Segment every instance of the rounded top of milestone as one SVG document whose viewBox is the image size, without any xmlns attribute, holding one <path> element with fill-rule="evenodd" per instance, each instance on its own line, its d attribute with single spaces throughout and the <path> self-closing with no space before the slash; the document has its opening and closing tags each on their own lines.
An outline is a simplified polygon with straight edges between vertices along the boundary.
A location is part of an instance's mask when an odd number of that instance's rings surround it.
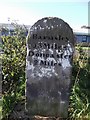
<svg viewBox="0 0 90 120">
<path fill-rule="evenodd" d="M 35 40 L 37 41 L 41 39 L 42 40 L 52 40 L 52 42 L 55 40 L 59 40 L 59 42 L 68 42 L 68 41 L 72 43 L 74 46 L 74 37 L 72 29 L 69 25 L 68 23 L 67 23 L 63 20 L 59 18 L 55 17 L 46 17 L 44 18 L 43 18 L 39 20 L 31 27 L 30 31 L 29 35 L 30 33 L 30 40 L 28 40 L 28 44 L 33 38 L 33 42 Z"/>
</svg>

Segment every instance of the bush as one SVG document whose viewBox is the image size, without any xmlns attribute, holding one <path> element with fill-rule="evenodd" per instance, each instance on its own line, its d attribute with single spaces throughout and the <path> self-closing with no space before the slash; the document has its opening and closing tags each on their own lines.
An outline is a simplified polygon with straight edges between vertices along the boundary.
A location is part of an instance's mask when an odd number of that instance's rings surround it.
<svg viewBox="0 0 90 120">
<path fill-rule="evenodd" d="M 2 36 L 1 38 L 2 38 L 3 47 L 2 62 L 3 60 L 2 65 L 2 85 L 3 101 L 3 117 L 5 118 L 9 117 L 8 116 L 14 109 L 15 104 L 20 100 L 22 100 L 25 95 L 25 73 L 26 61 L 25 63 L 26 59 L 26 36 L 24 35 L 26 31 L 26 29 L 21 27 L 17 25 L 14 27 L 16 28 L 15 31 L 15 35 L 11 36 L 10 35 L 6 36 Z"/>
</svg>

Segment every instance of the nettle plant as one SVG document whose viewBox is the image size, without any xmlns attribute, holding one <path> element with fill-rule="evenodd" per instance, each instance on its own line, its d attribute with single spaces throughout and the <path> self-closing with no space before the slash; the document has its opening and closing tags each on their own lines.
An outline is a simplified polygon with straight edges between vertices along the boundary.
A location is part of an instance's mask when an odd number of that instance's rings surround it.
<svg viewBox="0 0 90 120">
<path fill-rule="evenodd" d="M 10 35 L 4 36 L 6 35 L 1 36 L 2 42 L 3 51 L 2 58 L 2 85 L 3 101 L 3 117 L 7 117 L 10 113 L 11 112 L 14 110 L 14 106 L 18 101 L 23 99 L 23 97 L 25 94 L 25 71 L 26 61 L 25 63 L 26 59 L 26 35 L 25 35 L 27 31 L 28 30 L 24 27 L 22 27 L 16 24 L 14 24 L 15 29 L 13 34 L 12 36 Z"/>
</svg>

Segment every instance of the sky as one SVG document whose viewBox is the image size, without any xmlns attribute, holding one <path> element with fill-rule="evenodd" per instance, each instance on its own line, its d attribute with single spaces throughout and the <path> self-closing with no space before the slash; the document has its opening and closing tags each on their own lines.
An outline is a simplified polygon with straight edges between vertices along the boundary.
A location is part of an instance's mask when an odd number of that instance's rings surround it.
<svg viewBox="0 0 90 120">
<path fill-rule="evenodd" d="M 61 0 L 0 0 L 0 23 L 9 23 L 13 21 L 15 21 L 19 24 L 32 25 L 40 19 L 46 17 L 57 17 L 62 19 L 69 24 L 72 28 L 77 29 L 81 29 L 81 26 L 86 25 L 88 25 L 88 0 L 72 0 L 74 1 L 68 0 L 59 1 Z"/>
</svg>

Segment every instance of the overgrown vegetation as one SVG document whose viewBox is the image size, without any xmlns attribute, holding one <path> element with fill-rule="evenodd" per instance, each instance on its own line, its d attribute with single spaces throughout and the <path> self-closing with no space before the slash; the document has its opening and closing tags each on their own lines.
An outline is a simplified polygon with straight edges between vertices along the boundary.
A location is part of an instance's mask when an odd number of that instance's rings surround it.
<svg viewBox="0 0 90 120">
<path fill-rule="evenodd" d="M 1 120 L 2 116 L 2 99 L 0 99 L 0 120 Z"/>
<path fill-rule="evenodd" d="M 89 120 L 90 118 L 90 57 L 88 55 L 88 50 L 87 48 L 84 52 L 83 49 L 81 46 L 78 46 L 77 49 L 79 53 L 79 56 L 75 58 L 74 57 L 73 68 L 73 74 L 72 72 L 73 76 L 72 77 L 73 81 L 73 85 L 71 94 L 70 99 L 70 103 L 69 114 L 70 118 L 74 118 L 76 119 L 80 118 L 83 119 L 87 119 Z"/>
<path fill-rule="evenodd" d="M 23 100 L 25 101 L 25 76 L 26 58 L 26 38 L 25 34 L 27 30 L 26 29 L 24 26 L 23 28 L 17 25 L 15 26 L 16 28 L 15 33 L 13 36 L 7 35 L 9 36 L 2 36 L 3 53 L 2 56 L 2 84 L 3 102 L 3 109 L 2 114 L 3 112 L 3 118 L 7 120 L 9 115 L 14 111 L 14 106 Z M 80 118 L 86 118 L 89 120 L 90 118 L 90 59 L 82 49 L 79 45 L 77 48 L 80 54 L 78 58 L 74 58 L 73 67 L 73 74 L 72 78 L 73 82 L 72 85 L 73 85 L 70 98 L 70 105 L 68 110 L 69 112 L 69 117 L 73 119 Z"/>
<path fill-rule="evenodd" d="M 26 29 L 21 27 L 17 25 L 14 27 L 16 28 L 15 33 L 17 35 L 9 36 L 11 35 L 6 36 L 2 36 L 3 51 L 2 58 L 2 85 L 3 101 L 3 111 L 2 111 L 4 119 L 5 118 L 9 117 L 8 116 L 14 109 L 15 104 L 22 100 L 22 99 L 26 99 L 24 98 L 25 94 L 25 71 L 26 61 L 25 63 L 26 59 L 26 36 L 24 34 L 26 31 Z"/>
</svg>

